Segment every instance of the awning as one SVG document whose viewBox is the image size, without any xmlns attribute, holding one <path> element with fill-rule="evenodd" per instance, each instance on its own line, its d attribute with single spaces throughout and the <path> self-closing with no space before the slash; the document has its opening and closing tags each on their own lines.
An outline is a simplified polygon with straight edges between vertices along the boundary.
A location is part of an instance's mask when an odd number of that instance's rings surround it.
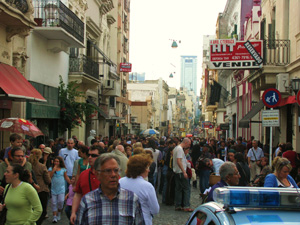
<svg viewBox="0 0 300 225">
<path fill-rule="evenodd" d="M 0 97 L 6 97 L 11 99 L 37 101 L 46 102 L 46 99 L 30 84 L 27 80 L 16 68 L 6 64 L 0 63 Z"/>
<path fill-rule="evenodd" d="M 106 119 L 109 119 L 109 117 L 107 113 L 105 113 L 102 109 L 98 108 L 99 115 Z"/>
<path fill-rule="evenodd" d="M 98 119 L 100 116 L 106 119 L 110 118 L 109 117 L 107 113 L 106 113 L 100 108 L 99 107 L 89 96 L 86 100 L 86 102 L 91 104 L 97 107 L 98 115 Z"/>
<path fill-rule="evenodd" d="M 239 127 L 242 128 L 249 128 L 250 119 L 254 117 L 264 106 L 264 104 L 262 100 L 260 100 L 257 104 L 253 106 L 249 112 L 239 121 Z"/>
<path fill-rule="evenodd" d="M 281 107 L 284 106 L 288 104 L 293 104 L 297 102 L 296 100 L 296 96 L 289 96 L 285 98 L 282 98 L 279 105 L 277 106 Z"/>
</svg>

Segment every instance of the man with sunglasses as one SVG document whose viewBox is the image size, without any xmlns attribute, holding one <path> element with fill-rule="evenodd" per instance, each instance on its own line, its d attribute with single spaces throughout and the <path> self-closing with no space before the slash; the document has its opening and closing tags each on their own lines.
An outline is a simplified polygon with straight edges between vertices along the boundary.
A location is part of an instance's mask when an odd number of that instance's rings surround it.
<svg viewBox="0 0 300 225">
<path fill-rule="evenodd" d="M 70 218 L 70 223 L 74 224 L 76 217 L 76 213 L 77 211 L 82 197 L 89 192 L 98 188 L 100 184 L 100 182 L 97 178 L 96 176 L 96 172 L 94 168 L 94 164 L 98 156 L 99 156 L 105 152 L 103 148 L 99 146 L 91 146 L 88 153 L 88 158 L 89 164 L 92 168 L 83 171 L 80 175 L 78 180 L 76 184 L 75 195 L 73 199 L 72 208 L 72 214 Z"/>
</svg>

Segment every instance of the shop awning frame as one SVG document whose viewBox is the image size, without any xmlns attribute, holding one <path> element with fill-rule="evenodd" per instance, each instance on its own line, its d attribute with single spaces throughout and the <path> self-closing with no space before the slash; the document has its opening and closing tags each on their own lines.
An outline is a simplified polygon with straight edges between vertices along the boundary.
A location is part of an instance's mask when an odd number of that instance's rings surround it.
<svg viewBox="0 0 300 225">
<path fill-rule="evenodd" d="M 1 99 L 10 99 L 16 101 L 26 101 L 24 100 L 43 102 L 47 102 L 47 100 L 36 90 L 20 72 L 14 67 L 6 64 L 0 63 L 0 95 Z"/>
<path fill-rule="evenodd" d="M 263 109 L 265 105 L 264 104 L 262 100 L 260 100 L 257 104 L 253 106 L 249 112 L 239 121 L 239 128 L 249 128 L 249 124 L 251 119 L 252 118 L 262 109 Z M 254 122 L 253 120 L 252 122 Z M 259 120 L 258 122 L 260 122 Z"/>
</svg>

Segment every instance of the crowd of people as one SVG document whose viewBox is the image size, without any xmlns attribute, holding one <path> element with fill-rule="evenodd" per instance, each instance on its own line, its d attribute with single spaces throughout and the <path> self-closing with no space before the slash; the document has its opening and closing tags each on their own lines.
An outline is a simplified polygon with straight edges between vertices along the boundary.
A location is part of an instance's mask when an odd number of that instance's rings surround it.
<svg viewBox="0 0 300 225">
<path fill-rule="evenodd" d="M 288 187 L 297 188 L 300 183 L 299 157 L 290 143 L 280 143 L 270 156 L 268 146 L 263 146 L 253 137 L 248 141 L 241 137 L 234 140 L 195 138 L 161 137 L 140 137 L 132 135 L 118 138 L 97 136 L 93 129 L 85 144 L 74 136 L 66 141 L 62 138 L 52 140 L 35 148 L 18 134 L 11 134 L 10 139 L 11 145 L 2 151 L 2 161 L 0 165 L 0 193 L 2 200 L 0 206 L 0 210 L 7 210 L 6 224 L 42 224 L 46 217 L 51 217 L 47 213 L 47 206 L 50 198 L 52 211 L 52 223 L 59 223 L 64 208 L 71 224 L 101 224 L 105 221 L 109 220 L 117 224 L 152 224 L 153 216 L 159 213 L 160 208 L 157 197 L 158 194 L 162 195 L 162 204 L 173 206 L 176 211 L 193 212 L 190 204 L 191 194 L 191 188 L 199 188 L 202 202 L 213 201 L 213 190 L 218 187 L 231 186 Z M 269 157 L 274 157 L 272 165 L 268 165 Z M 22 213 L 14 213 L 21 209 Z"/>
</svg>

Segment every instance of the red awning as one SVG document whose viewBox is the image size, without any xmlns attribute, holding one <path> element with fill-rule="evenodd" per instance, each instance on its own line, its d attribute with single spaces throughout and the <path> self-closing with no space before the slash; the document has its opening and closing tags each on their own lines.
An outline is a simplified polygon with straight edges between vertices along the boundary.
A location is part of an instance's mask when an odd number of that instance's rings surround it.
<svg viewBox="0 0 300 225">
<path fill-rule="evenodd" d="M 3 91 L 0 90 L 0 97 L 3 96 L 10 98 L 19 99 L 25 99 L 35 101 L 39 101 L 46 102 L 45 98 L 30 84 L 27 80 L 16 68 L 6 64 L 0 63 L 0 87 Z"/>
<path fill-rule="evenodd" d="M 282 98 L 279 105 L 278 105 L 279 107 L 284 106 L 288 104 L 293 104 L 297 102 L 296 100 L 296 96 L 289 96 L 285 98 Z"/>
</svg>

